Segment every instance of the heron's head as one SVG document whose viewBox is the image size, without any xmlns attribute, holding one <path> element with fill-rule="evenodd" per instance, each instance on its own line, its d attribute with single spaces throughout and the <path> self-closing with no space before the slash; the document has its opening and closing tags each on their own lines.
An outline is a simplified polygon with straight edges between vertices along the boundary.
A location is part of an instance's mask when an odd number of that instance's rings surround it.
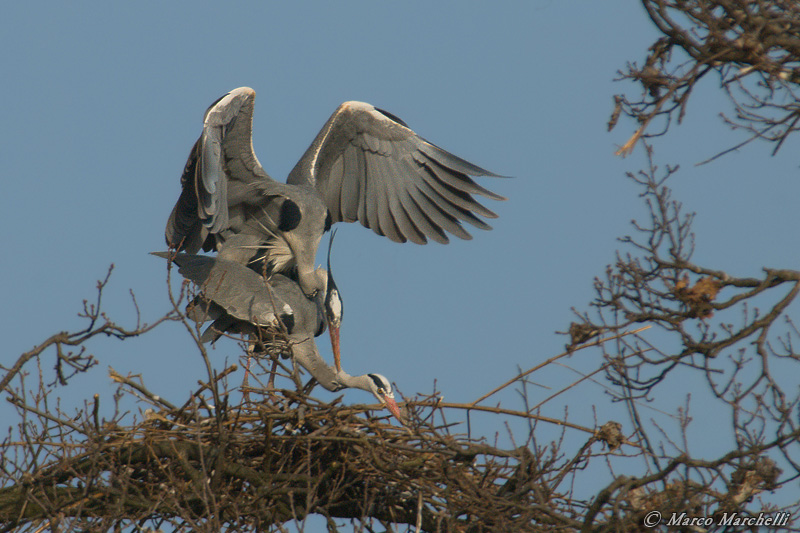
<svg viewBox="0 0 800 533">
<path fill-rule="evenodd" d="M 387 407 L 395 418 L 402 423 L 400 411 L 398 406 L 394 398 L 393 390 L 391 384 L 387 378 L 380 374 L 372 373 L 367 375 L 370 379 L 370 390 L 373 394 L 381 403 Z"/>
</svg>

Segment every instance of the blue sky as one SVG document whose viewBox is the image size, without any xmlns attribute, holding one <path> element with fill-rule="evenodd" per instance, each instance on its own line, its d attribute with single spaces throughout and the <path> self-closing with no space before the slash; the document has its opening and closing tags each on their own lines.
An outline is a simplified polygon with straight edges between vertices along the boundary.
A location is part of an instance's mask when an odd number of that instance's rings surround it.
<svg viewBox="0 0 800 533">
<path fill-rule="evenodd" d="M 375 371 L 387 375 L 405 396 L 431 392 L 434 382 L 448 401 L 470 401 L 524 369 L 561 351 L 573 308 L 585 309 L 592 296 L 592 278 L 602 275 L 631 219 L 646 214 L 636 189 L 623 176 L 644 166 L 642 148 L 625 160 L 612 154 L 635 129 L 625 119 L 610 133 L 605 130 L 615 95 L 626 87 L 612 80 L 629 59 L 640 61 L 654 34 L 640 7 L 626 0 L 551 2 L 282 2 L 68 3 L 34 7 L 20 3 L 6 5 L 0 27 L 4 111 L 0 138 L 4 193 L 0 198 L 3 228 L 4 316 L 1 327 L 8 362 L 55 332 L 82 326 L 76 315 L 112 262 L 116 267 L 104 299 L 105 312 L 125 326 L 135 319 L 128 290 L 134 291 L 144 321 L 152 321 L 168 310 L 164 265 L 147 252 L 164 249 L 163 227 L 179 192 L 179 177 L 208 105 L 227 91 L 245 84 L 257 90 L 253 144 L 261 162 L 274 179 L 283 180 L 336 106 L 346 100 L 364 100 L 399 116 L 423 137 L 472 162 L 513 179 L 480 182 L 510 200 L 486 205 L 500 215 L 491 232 L 473 231 L 473 241 L 423 246 L 393 244 L 356 224 L 340 225 L 332 264 L 345 304 L 342 344 L 343 364 L 352 373 Z M 730 110 L 710 78 L 693 98 L 684 124 L 656 143 L 656 160 L 683 167 L 671 184 L 687 210 L 698 211 L 696 260 L 737 275 L 757 275 L 763 266 L 793 267 L 798 260 L 797 138 L 790 139 L 777 158 L 768 157 L 770 147 L 756 144 L 701 168 L 692 165 L 743 139 L 720 124 L 717 113 Z M 205 374 L 200 358 L 180 325 L 170 323 L 139 339 L 91 344 L 102 364 L 82 380 L 78 398 L 112 394 L 105 367 L 141 375 L 150 388 L 180 401 Z M 586 386 L 594 394 L 569 397 L 543 414 L 560 417 L 566 406 L 574 423 L 593 425 L 588 403 L 612 410 L 599 387 Z M 563 368 L 532 379 L 557 387 L 576 378 Z M 239 348 L 231 341 L 211 352 L 216 361 L 239 356 Z M 596 355 L 585 352 L 568 362 L 585 369 L 597 367 Z M 350 391 L 345 402 L 372 401 L 364 392 Z M 520 407 L 515 393 L 500 396 L 506 407 Z M 506 431 L 486 421 L 485 435 Z M 326 338 L 319 339 L 324 355 L 331 357 Z"/>
</svg>

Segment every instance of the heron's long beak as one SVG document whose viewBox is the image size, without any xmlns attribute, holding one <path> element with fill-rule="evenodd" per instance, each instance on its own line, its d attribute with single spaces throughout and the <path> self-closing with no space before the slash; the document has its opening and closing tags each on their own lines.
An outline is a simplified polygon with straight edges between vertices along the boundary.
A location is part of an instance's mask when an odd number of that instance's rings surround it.
<svg viewBox="0 0 800 533">
<path fill-rule="evenodd" d="M 335 365 L 337 372 L 342 372 L 340 357 L 340 343 L 339 330 L 340 328 L 329 323 L 328 326 L 334 358 Z"/>
<path fill-rule="evenodd" d="M 393 398 L 387 395 L 383 395 L 383 400 L 386 406 L 397 420 L 402 424 L 403 424 L 399 407 L 396 402 Z"/>
</svg>

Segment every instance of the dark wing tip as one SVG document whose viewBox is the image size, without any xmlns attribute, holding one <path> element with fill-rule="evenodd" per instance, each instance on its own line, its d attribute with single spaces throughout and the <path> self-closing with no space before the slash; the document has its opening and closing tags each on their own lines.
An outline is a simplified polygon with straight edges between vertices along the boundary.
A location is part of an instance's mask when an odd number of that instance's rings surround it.
<svg viewBox="0 0 800 533">
<path fill-rule="evenodd" d="M 459 157 L 431 142 L 419 136 L 420 142 L 419 147 L 421 151 L 434 160 L 451 168 L 471 176 L 482 176 L 498 178 L 509 178 L 510 176 L 503 175 L 492 172 L 476 165 Z"/>
<path fill-rule="evenodd" d="M 208 107 L 206 111 L 206 115 L 207 115 L 209 111 L 215 107 L 219 102 L 230 94 L 231 93 L 225 93 L 219 97 L 210 105 Z"/>
<path fill-rule="evenodd" d="M 234 89 L 224 94 L 215 100 L 207 109 L 204 118 L 208 116 L 208 113 L 224 99 L 228 97 L 234 98 L 238 96 L 243 96 L 251 98 L 255 97 L 255 92 L 252 88 L 244 86 Z"/>
<path fill-rule="evenodd" d="M 411 129 L 406 122 L 401 119 L 395 115 L 385 110 L 375 107 L 374 109 L 386 117 L 395 122 L 396 122 L 409 129 Z"/>
<path fill-rule="evenodd" d="M 486 197 L 496 201 L 506 201 L 509 199 L 506 197 L 498 194 L 488 190 L 486 190 L 486 194 L 482 195 Z M 497 214 L 492 213 L 492 215 L 484 215 L 490 218 L 498 218 Z M 490 177 L 510 178 L 510 176 L 492 176 Z"/>
</svg>

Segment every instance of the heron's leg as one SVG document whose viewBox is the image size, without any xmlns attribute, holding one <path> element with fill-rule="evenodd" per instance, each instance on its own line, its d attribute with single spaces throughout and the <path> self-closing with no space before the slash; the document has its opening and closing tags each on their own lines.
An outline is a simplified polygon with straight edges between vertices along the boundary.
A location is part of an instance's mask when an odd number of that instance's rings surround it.
<svg viewBox="0 0 800 533">
<path fill-rule="evenodd" d="M 274 356 L 272 366 L 270 372 L 270 377 L 267 384 L 268 394 L 270 398 L 273 403 L 277 404 L 281 400 L 274 393 L 275 387 L 274 383 L 278 365 L 278 358 Z"/>
<path fill-rule="evenodd" d="M 250 367 L 251 359 L 255 351 L 256 346 L 256 342 L 251 338 L 248 344 L 247 351 L 247 357 L 246 361 L 245 372 L 242 384 L 243 398 L 245 402 L 249 402 L 249 383 Z"/>
</svg>

